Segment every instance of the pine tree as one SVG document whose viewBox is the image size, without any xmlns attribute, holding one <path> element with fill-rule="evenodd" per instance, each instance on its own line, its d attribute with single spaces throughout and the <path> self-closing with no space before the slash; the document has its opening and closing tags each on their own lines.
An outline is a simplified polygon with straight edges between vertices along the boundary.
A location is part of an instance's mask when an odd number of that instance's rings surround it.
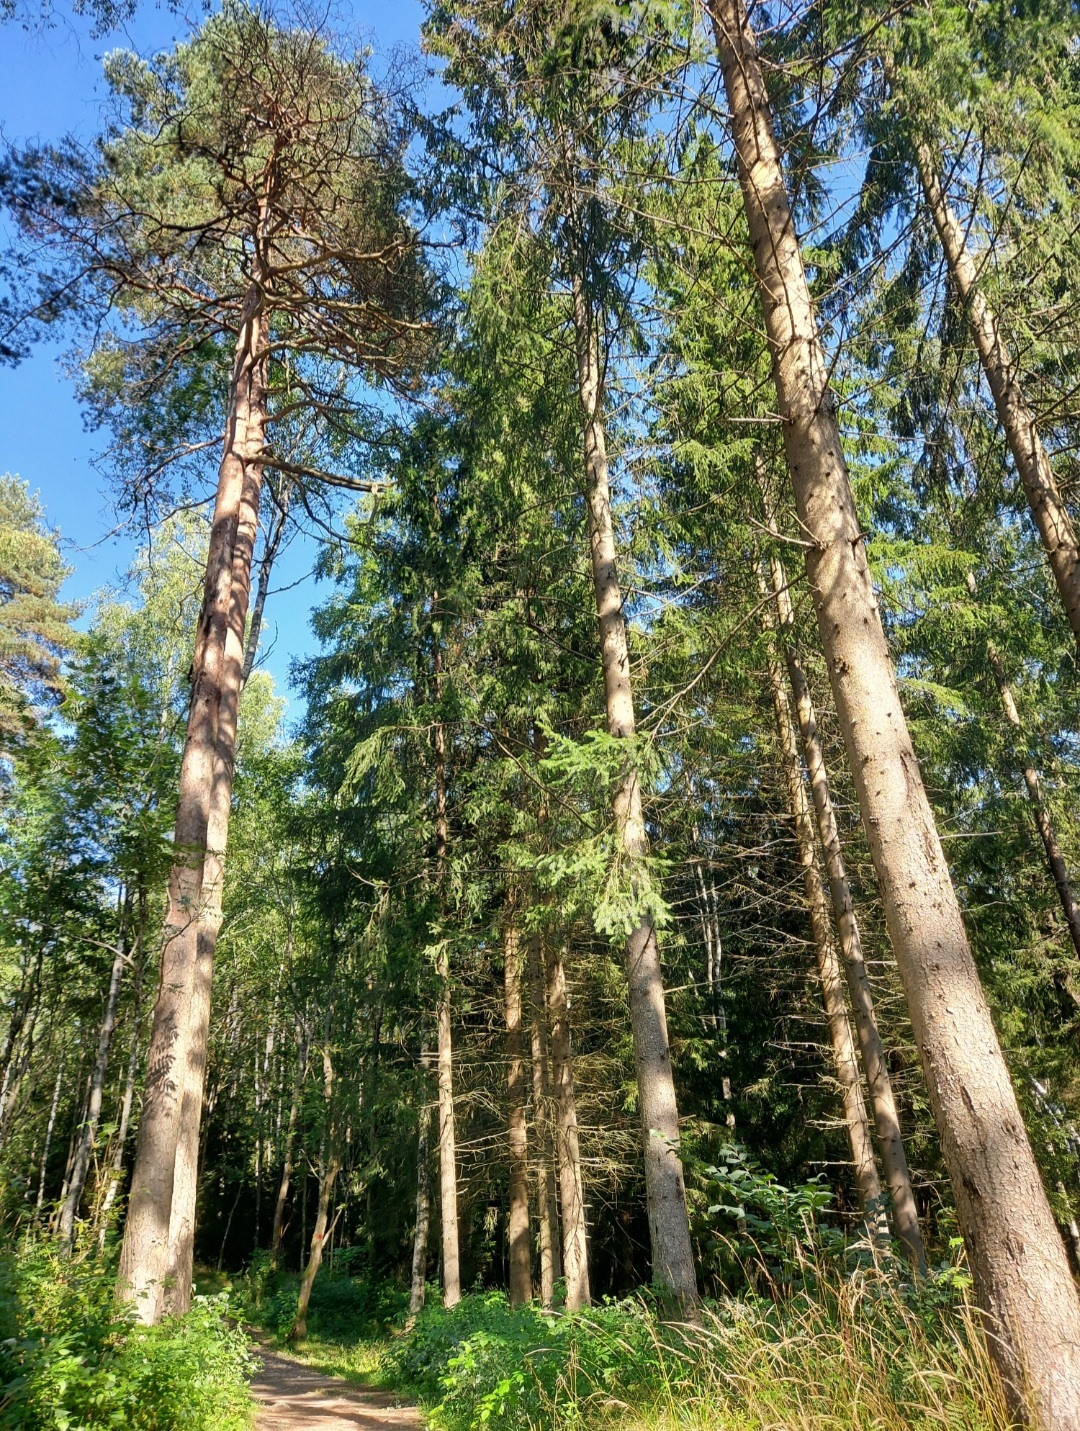
<svg viewBox="0 0 1080 1431">
<path fill-rule="evenodd" d="M 59 601 L 59 591 L 69 572 L 60 554 L 56 535 L 46 527 L 43 508 L 26 484 L 8 474 L 0 478 L 0 739 L 8 750 L 26 736 L 36 721 L 62 698 L 64 688 L 61 670 L 62 658 L 75 647 L 75 639 L 71 624 L 76 614 L 74 606 Z"/>
</svg>

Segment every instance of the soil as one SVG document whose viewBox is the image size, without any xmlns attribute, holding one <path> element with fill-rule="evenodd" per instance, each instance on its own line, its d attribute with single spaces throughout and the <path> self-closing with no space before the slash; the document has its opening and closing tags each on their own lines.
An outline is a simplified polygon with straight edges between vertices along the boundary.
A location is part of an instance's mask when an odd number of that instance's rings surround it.
<svg viewBox="0 0 1080 1431">
<path fill-rule="evenodd" d="M 422 1431 L 423 1422 L 416 1407 L 402 1404 L 393 1393 L 353 1385 L 341 1379 L 326 1375 L 283 1355 L 259 1347 L 256 1353 L 261 1366 L 250 1385 L 260 1407 L 255 1424 L 257 1431 L 356 1431 Z"/>
</svg>

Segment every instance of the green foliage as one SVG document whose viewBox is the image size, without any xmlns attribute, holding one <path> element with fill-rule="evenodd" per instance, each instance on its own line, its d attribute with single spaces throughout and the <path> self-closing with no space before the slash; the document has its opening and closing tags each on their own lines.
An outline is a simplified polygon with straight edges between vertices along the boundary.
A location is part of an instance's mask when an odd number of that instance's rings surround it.
<svg viewBox="0 0 1080 1431">
<path fill-rule="evenodd" d="M 61 1260 L 51 1246 L 31 1243 L 18 1252 L 8 1251 L 0 1261 L 0 1427 L 42 1431 L 81 1431 L 85 1428 L 126 1427 L 145 1431 L 247 1431 L 251 1405 L 247 1382 L 252 1366 L 243 1329 L 230 1322 L 227 1298 L 197 1299 L 188 1315 L 148 1329 L 130 1323 L 116 1306 L 113 1267 L 97 1261 Z"/>
<path fill-rule="evenodd" d="M 778 1428 L 835 1425 L 865 1431 L 948 1426 L 958 1431 L 1003 1431 L 1009 1422 L 974 1319 L 961 1295 L 935 1282 L 902 1297 L 891 1282 L 874 1272 L 844 1280 L 832 1274 L 814 1294 L 778 1300 L 730 1300 L 707 1305 L 699 1327 L 664 1324 L 645 1300 L 630 1298 L 572 1316 L 546 1314 L 533 1307 L 511 1310 L 501 1294 L 470 1295 L 452 1313 L 430 1304 L 410 1331 L 394 1342 L 383 1364 L 423 1398 L 437 1431 L 608 1426 L 615 1424 L 725 1428 Z"/>
<path fill-rule="evenodd" d="M 822 1264 L 848 1252 L 848 1242 L 840 1228 L 824 1219 L 833 1201 L 833 1191 L 822 1174 L 789 1189 L 772 1173 L 762 1169 L 738 1143 L 725 1145 L 716 1164 L 689 1170 L 696 1191 L 688 1194 L 693 1202 L 707 1201 L 703 1216 L 708 1229 L 701 1242 L 707 1259 L 715 1261 L 715 1270 L 727 1286 L 736 1285 L 745 1277 L 755 1280 L 759 1268 L 775 1283 L 788 1288 L 817 1280 Z"/>
</svg>

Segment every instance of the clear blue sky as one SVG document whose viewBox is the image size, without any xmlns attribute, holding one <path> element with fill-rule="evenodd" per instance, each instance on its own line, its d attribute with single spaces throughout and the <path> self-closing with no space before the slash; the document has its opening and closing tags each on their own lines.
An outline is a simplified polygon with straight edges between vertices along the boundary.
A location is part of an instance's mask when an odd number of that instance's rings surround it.
<svg viewBox="0 0 1080 1431">
<path fill-rule="evenodd" d="M 72 385 L 58 364 L 59 349 L 41 350 L 16 369 L 0 368 L 0 471 L 17 473 L 39 492 L 51 523 L 61 530 L 68 562 L 76 569 L 65 589 L 70 599 L 85 600 L 93 591 L 122 577 L 135 550 L 130 539 L 108 537 L 116 522 L 105 478 L 92 464 L 99 440 L 85 431 Z M 93 40 L 88 22 L 70 15 L 62 0 L 57 0 L 55 25 L 42 33 L 28 34 L 15 24 L 0 24 L 0 127 L 6 140 L 56 139 L 68 132 L 87 140 L 96 132 L 104 91 L 99 58 L 110 49 L 125 47 L 148 53 L 165 47 L 190 32 L 184 15 L 144 2 L 128 29 Z M 281 562 L 273 586 L 301 583 L 267 603 L 267 645 L 273 644 L 265 663 L 286 695 L 289 659 L 312 648 L 308 622 L 312 604 L 325 598 L 311 578 L 303 579 L 315 555 L 313 542 L 296 542 Z M 420 0 L 354 0 L 337 8 L 330 18 L 335 31 L 351 34 L 383 56 L 398 46 L 418 46 L 423 10 Z M 298 711 L 295 695 L 290 703 L 290 715 Z"/>
</svg>

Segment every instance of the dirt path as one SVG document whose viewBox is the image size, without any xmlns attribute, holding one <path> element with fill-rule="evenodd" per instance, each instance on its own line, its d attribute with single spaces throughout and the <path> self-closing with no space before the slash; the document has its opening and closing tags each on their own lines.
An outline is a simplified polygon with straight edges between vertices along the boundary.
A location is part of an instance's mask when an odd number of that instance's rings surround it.
<svg viewBox="0 0 1080 1431">
<path fill-rule="evenodd" d="M 301 1363 L 259 1347 L 257 1354 L 261 1367 L 250 1384 L 260 1407 L 256 1420 L 256 1431 L 346 1431 L 350 1428 L 359 1428 L 363 1431 L 422 1431 L 423 1422 L 415 1407 L 398 1405 L 392 1393 L 356 1387 L 340 1379 L 315 1371 Z"/>
</svg>

